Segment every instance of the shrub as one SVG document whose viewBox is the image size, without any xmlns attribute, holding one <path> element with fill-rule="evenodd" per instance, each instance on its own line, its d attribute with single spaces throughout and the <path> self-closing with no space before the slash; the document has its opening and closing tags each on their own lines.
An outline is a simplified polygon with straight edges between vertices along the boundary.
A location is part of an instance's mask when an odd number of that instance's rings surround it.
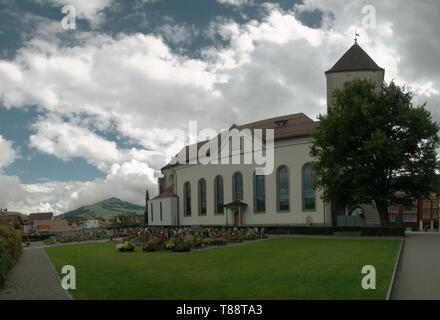
<svg viewBox="0 0 440 320">
<path fill-rule="evenodd" d="M 173 250 L 175 252 L 186 252 L 191 251 L 191 249 L 193 245 L 193 241 L 191 240 L 184 240 L 176 245 Z"/>
<path fill-rule="evenodd" d="M 256 238 L 256 236 L 252 234 L 244 234 L 243 236 L 242 234 L 242 239 L 245 240 L 255 240 Z"/>
<path fill-rule="evenodd" d="M 55 241 L 51 238 L 47 238 L 49 239 L 44 240 L 44 244 L 49 245 L 51 245 L 55 243 Z"/>
<path fill-rule="evenodd" d="M 210 245 L 214 240 L 213 238 L 207 238 L 203 240 L 203 244 L 206 245 Z"/>
<path fill-rule="evenodd" d="M 154 239 L 146 242 L 146 243 L 142 248 L 143 251 L 148 251 L 150 252 L 157 251 L 161 250 L 161 242 L 156 239 Z"/>
<path fill-rule="evenodd" d="M 22 242 L 21 233 L 13 228 L 8 226 L 0 226 L 0 287 L 3 286 L 7 276 L 7 274 L 17 261 L 22 253 Z"/>
<path fill-rule="evenodd" d="M 229 241 L 234 242 L 243 242 L 243 239 L 241 237 L 237 237 L 233 236 L 234 237 L 229 238 Z"/>
<path fill-rule="evenodd" d="M 23 238 L 23 241 L 27 240 L 33 242 L 40 241 L 44 241 L 54 235 L 52 234 L 43 234 L 39 235 L 34 235 L 30 236 L 27 238 Z"/>
<path fill-rule="evenodd" d="M 193 248 L 198 249 L 202 248 L 202 241 L 200 240 L 194 240 L 193 244 Z"/>
<path fill-rule="evenodd" d="M 264 226 L 266 234 L 290 234 L 313 235 L 332 235 L 336 232 L 357 232 L 361 231 L 361 236 L 404 236 L 405 232 L 405 227 L 343 227 L 321 226 L 268 226 L 270 227 Z"/>
<path fill-rule="evenodd" d="M 227 240 L 224 238 L 208 238 L 203 241 L 203 244 L 208 245 L 225 245 L 227 244 Z"/>
<path fill-rule="evenodd" d="M 168 241 L 166 244 L 166 249 L 170 250 L 174 248 L 175 247 L 175 243 L 171 241 Z"/>
</svg>

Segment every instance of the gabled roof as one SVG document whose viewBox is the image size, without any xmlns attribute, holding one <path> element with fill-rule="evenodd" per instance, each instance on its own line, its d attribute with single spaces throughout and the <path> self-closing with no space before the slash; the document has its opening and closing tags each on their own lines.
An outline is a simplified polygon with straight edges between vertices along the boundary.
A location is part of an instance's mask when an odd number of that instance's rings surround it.
<svg viewBox="0 0 440 320">
<path fill-rule="evenodd" d="M 234 125 L 229 129 L 236 129 L 241 130 L 246 129 L 250 129 L 252 133 L 257 129 L 274 129 L 274 140 L 278 140 L 292 138 L 306 137 L 311 135 L 319 122 L 311 119 L 303 113 L 298 113 L 258 121 L 238 126 Z M 197 151 L 209 141 L 197 142 Z M 189 146 L 186 146 L 186 159 L 189 160 Z M 170 163 L 161 169 L 166 169 L 177 165 Z M 217 138 L 220 144 L 220 135 L 219 134 Z M 183 151 L 182 149 L 179 153 Z"/>
<path fill-rule="evenodd" d="M 68 216 L 70 217 L 66 217 L 62 218 L 65 219 L 68 223 L 69 224 L 77 223 L 76 224 L 86 221 L 87 221 L 87 218 L 79 216 Z"/>
<path fill-rule="evenodd" d="M 245 203 L 239 200 L 236 200 L 232 202 L 224 205 L 225 208 L 231 208 L 229 209 L 240 208 L 246 208 L 248 205 Z"/>
<path fill-rule="evenodd" d="M 46 220 L 35 220 L 34 223 L 35 226 L 51 226 L 53 225 L 53 221 L 49 219 L 44 219 Z"/>
<path fill-rule="evenodd" d="M 330 69 L 326 73 L 340 72 L 349 71 L 384 71 L 384 69 L 378 66 L 372 58 L 356 43 L 339 59 L 339 61 Z"/>
<path fill-rule="evenodd" d="M 51 232 L 67 232 L 72 231 L 72 230 L 67 221 L 68 220 L 60 219 L 56 219 L 53 221 L 54 223 L 51 229 Z"/>
<path fill-rule="evenodd" d="M 5 211 L 4 214 L 0 214 L 0 224 L 7 224 L 7 225 L 11 224 L 15 224 L 17 223 L 22 226 L 23 225 L 24 225 L 22 218 L 17 214 L 7 214 Z"/>
<path fill-rule="evenodd" d="M 32 220 L 49 220 L 53 218 L 53 213 L 49 212 L 50 213 L 32 213 L 29 215 L 29 219 Z"/>
</svg>

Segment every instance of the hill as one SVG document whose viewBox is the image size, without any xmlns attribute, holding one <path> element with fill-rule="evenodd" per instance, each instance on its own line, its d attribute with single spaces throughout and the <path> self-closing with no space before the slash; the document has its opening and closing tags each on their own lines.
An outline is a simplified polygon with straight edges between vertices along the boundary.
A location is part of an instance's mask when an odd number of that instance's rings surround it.
<svg viewBox="0 0 440 320">
<path fill-rule="evenodd" d="M 82 207 L 78 209 L 71 211 L 65 213 L 58 216 L 59 218 L 75 216 L 85 217 L 89 217 L 94 216 L 98 217 L 100 216 L 107 220 L 112 218 L 115 216 L 123 214 L 130 215 L 144 215 L 144 207 L 140 206 L 127 202 L 121 200 L 117 198 L 110 198 L 92 205 Z"/>
</svg>

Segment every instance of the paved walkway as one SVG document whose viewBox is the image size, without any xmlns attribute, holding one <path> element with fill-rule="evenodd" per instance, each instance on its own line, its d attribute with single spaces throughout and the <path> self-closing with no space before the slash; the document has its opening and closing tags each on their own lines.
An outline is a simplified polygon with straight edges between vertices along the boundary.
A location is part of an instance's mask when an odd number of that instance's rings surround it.
<svg viewBox="0 0 440 320">
<path fill-rule="evenodd" d="M 32 248 L 25 248 L 16 266 L 10 272 L 4 288 L 0 290 L 0 300 L 67 300 L 68 296 L 62 287 L 52 266 L 42 247 L 36 247 Z"/>
<path fill-rule="evenodd" d="M 392 300 L 436 300 L 440 299 L 440 233 L 407 233 L 399 268 L 391 297 Z"/>
</svg>

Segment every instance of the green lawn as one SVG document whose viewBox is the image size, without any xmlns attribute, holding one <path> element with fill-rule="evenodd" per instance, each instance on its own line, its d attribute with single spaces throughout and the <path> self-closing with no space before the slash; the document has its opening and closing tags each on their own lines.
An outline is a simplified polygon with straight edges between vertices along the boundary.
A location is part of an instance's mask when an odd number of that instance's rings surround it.
<svg viewBox="0 0 440 320">
<path fill-rule="evenodd" d="M 251 242 L 241 245 L 179 254 L 170 252 L 142 252 L 139 248 L 133 253 L 120 253 L 115 250 L 115 244 L 107 243 L 52 247 L 45 249 L 59 273 L 63 265 L 74 265 L 77 273 L 77 290 L 71 290 L 74 299 L 250 299 L 385 299 L 400 244 L 399 240 L 356 240 L 280 238 L 257 242 Z M 365 291 L 361 286 L 361 270 L 364 265 L 374 265 L 377 273 L 377 289 Z"/>
</svg>

